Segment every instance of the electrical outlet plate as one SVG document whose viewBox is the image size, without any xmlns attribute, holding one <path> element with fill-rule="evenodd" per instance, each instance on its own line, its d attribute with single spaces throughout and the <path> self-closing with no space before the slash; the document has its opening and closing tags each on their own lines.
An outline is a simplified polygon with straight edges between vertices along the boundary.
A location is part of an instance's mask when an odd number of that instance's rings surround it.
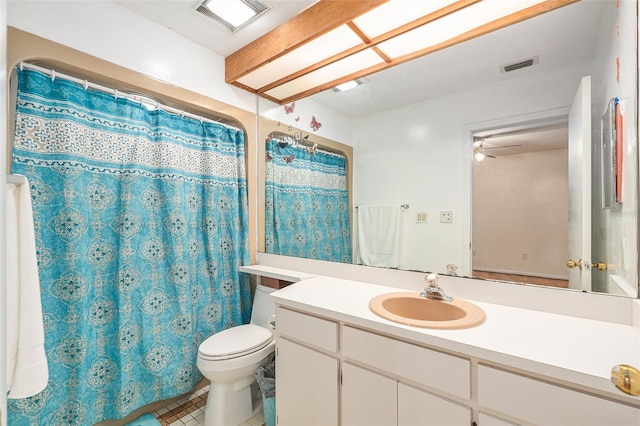
<svg viewBox="0 0 640 426">
<path fill-rule="evenodd" d="M 443 223 L 453 223 L 453 211 L 441 211 L 440 214 L 440 222 Z"/>
</svg>

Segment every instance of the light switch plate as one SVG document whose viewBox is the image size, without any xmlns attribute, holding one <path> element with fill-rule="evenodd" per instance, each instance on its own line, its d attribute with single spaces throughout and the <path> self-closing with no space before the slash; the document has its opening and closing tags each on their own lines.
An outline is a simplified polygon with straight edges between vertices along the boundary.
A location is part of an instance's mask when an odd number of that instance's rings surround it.
<svg viewBox="0 0 640 426">
<path fill-rule="evenodd" d="M 422 211 L 424 212 L 416 212 L 416 223 L 420 224 L 424 224 L 428 223 L 428 212 L 426 212 Z"/>
</svg>

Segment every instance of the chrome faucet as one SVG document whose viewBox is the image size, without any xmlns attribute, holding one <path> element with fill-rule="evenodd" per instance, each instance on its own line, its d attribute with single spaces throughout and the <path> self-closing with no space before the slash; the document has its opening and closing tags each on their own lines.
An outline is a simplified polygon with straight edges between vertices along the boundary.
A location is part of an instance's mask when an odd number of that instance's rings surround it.
<svg viewBox="0 0 640 426">
<path fill-rule="evenodd" d="M 454 299 L 452 297 L 447 295 L 445 291 L 437 284 L 438 274 L 434 273 L 426 275 L 425 280 L 428 284 L 420 294 L 420 297 L 423 297 L 431 299 L 447 301 L 451 301 Z"/>
</svg>

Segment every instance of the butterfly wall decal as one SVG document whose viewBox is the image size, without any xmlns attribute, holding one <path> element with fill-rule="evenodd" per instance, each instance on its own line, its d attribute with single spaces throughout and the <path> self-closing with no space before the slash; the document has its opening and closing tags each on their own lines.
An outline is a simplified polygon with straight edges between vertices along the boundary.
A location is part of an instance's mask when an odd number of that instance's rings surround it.
<svg viewBox="0 0 640 426">
<path fill-rule="evenodd" d="M 285 104 L 284 106 L 285 112 L 287 115 L 293 113 L 295 108 L 295 101 L 288 105 Z"/>
<path fill-rule="evenodd" d="M 311 155 L 312 155 L 316 152 L 317 146 L 317 145 L 315 142 L 312 146 L 308 147 L 306 147 L 307 152 Z"/>
<path fill-rule="evenodd" d="M 287 163 L 292 163 L 292 161 L 293 161 L 295 157 L 294 155 L 289 155 L 291 156 L 287 156 L 283 157 L 283 160 Z"/>
<path fill-rule="evenodd" d="M 312 119 L 310 123 L 310 126 L 314 132 L 318 130 L 318 129 L 322 127 L 322 124 L 316 120 L 315 116 L 312 116 Z"/>
</svg>

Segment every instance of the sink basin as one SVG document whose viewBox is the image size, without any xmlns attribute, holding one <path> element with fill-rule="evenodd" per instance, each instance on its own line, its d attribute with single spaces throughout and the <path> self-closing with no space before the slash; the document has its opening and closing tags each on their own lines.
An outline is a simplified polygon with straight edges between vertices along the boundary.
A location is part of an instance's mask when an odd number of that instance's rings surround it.
<svg viewBox="0 0 640 426">
<path fill-rule="evenodd" d="M 479 307 L 462 299 L 455 299 L 449 302 L 440 300 L 429 299 L 422 297 L 416 292 L 398 292 L 379 295 L 371 299 L 369 305 L 370 310 L 377 315 L 388 320 L 407 325 L 425 328 L 442 329 L 461 329 L 473 327 L 482 323 L 485 318 L 485 312 Z"/>
</svg>

